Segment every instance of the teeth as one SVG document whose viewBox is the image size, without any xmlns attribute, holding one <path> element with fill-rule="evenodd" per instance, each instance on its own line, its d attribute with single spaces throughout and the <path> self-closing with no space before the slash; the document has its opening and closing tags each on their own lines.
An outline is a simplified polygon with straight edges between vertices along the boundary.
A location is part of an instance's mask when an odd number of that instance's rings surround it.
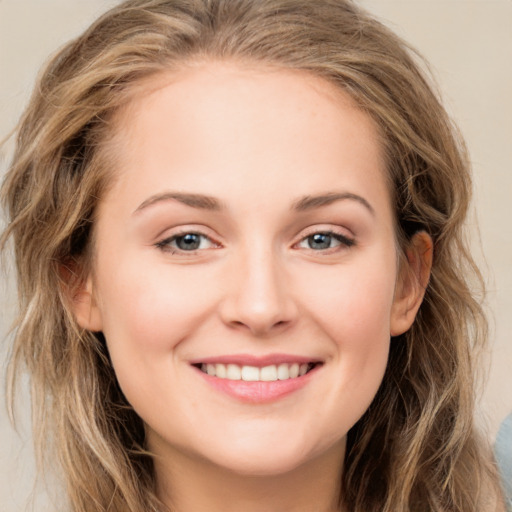
<svg viewBox="0 0 512 512">
<path fill-rule="evenodd" d="M 295 363 L 282 363 L 284 364 L 266 366 L 261 368 L 253 366 L 241 366 L 234 364 L 201 364 L 201 370 L 211 376 L 223 379 L 251 381 L 261 381 L 270 382 L 280 380 L 285 380 L 299 377 L 305 375 L 311 367 L 306 363 L 301 364 Z"/>
<path fill-rule="evenodd" d="M 241 368 L 238 366 L 234 364 L 227 364 L 226 378 L 230 380 L 241 380 Z"/>
<path fill-rule="evenodd" d="M 225 365 L 223 364 L 216 364 L 215 367 L 215 375 L 219 378 L 226 378 L 227 376 L 227 370 Z"/>
<path fill-rule="evenodd" d="M 278 378 L 278 374 L 277 369 L 275 365 L 270 365 L 272 366 L 268 366 L 261 368 L 260 373 L 260 380 L 265 381 L 276 381 Z"/>
<path fill-rule="evenodd" d="M 277 376 L 279 380 L 285 380 L 289 379 L 289 369 L 287 364 L 280 364 L 277 368 Z"/>
<path fill-rule="evenodd" d="M 259 368 L 251 366 L 243 366 L 241 372 L 242 380 L 247 381 L 259 381 L 260 379 L 260 372 Z"/>
</svg>

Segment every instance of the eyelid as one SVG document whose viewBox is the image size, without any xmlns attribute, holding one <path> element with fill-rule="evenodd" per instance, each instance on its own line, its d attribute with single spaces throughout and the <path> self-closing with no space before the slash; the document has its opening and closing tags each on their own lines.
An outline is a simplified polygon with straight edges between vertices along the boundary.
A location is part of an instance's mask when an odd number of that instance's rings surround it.
<svg viewBox="0 0 512 512">
<path fill-rule="evenodd" d="M 186 255 L 193 255 L 208 250 L 222 247 L 222 244 L 213 236 L 204 231 L 211 231 L 204 227 L 200 227 L 191 225 L 189 226 L 180 226 L 173 229 L 171 233 L 164 236 L 160 236 L 153 245 L 162 251 L 173 254 Z M 191 250 L 187 251 L 176 247 L 171 247 L 170 244 L 178 238 L 183 237 L 188 234 L 193 234 L 204 238 L 210 241 L 212 246 L 207 248 Z"/>
<path fill-rule="evenodd" d="M 347 239 L 355 240 L 355 234 L 349 228 L 335 224 L 330 224 L 322 223 L 320 224 L 315 224 L 307 227 L 301 231 L 297 237 L 298 239 L 302 240 L 302 239 L 317 233 L 330 233 L 335 234 Z"/>
<path fill-rule="evenodd" d="M 330 235 L 334 238 L 339 241 L 342 249 L 352 247 L 357 244 L 356 238 L 352 233 L 348 234 L 348 229 L 337 226 L 330 225 L 315 225 L 307 228 L 301 232 L 296 242 L 294 242 L 293 247 L 297 248 L 299 244 L 303 242 L 308 238 L 316 234 L 325 234 Z M 333 247 L 321 250 L 308 249 L 314 252 L 336 251 L 337 247 Z"/>
</svg>

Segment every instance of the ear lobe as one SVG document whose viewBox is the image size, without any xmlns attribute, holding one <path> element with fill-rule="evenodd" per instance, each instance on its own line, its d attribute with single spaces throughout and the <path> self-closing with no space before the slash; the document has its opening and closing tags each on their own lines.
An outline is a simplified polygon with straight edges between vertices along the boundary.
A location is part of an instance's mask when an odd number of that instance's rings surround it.
<svg viewBox="0 0 512 512">
<path fill-rule="evenodd" d="M 93 291 L 94 289 L 91 275 L 82 280 L 77 273 L 68 266 L 61 266 L 60 272 L 63 282 L 64 293 L 67 299 L 67 302 L 72 311 L 79 326 L 87 330 L 94 332 L 98 332 L 102 330 L 102 322 L 100 309 L 98 308 Z"/>
<path fill-rule="evenodd" d="M 391 313 L 390 326 L 390 332 L 391 336 L 396 336 L 404 333 L 411 327 L 421 304 L 429 281 L 433 257 L 433 243 L 431 238 L 425 231 L 421 231 L 413 235 L 406 250 L 406 254 L 407 260 L 402 263 L 397 281 L 394 300 Z"/>
</svg>

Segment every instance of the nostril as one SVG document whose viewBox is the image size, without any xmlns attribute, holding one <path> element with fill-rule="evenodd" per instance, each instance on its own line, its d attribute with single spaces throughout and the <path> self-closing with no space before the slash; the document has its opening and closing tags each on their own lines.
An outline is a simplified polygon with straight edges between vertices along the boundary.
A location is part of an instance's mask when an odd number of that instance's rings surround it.
<svg viewBox="0 0 512 512">
<path fill-rule="evenodd" d="M 229 323 L 229 325 L 232 327 L 240 328 L 241 327 L 247 327 L 247 326 L 244 322 L 236 320 L 234 320 Z"/>
<path fill-rule="evenodd" d="M 256 323 L 258 322 L 246 322 L 238 320 L 232 320 L 228 325 L 234 329 L 238 329 L 242 328 L 244 329 L 248 329 L 253 332 L 258 333 L 268 332 L 273 331 L 277 328 L 284 327 L 289 324 L 289 321 L 285 320 L 278 321 L 274 323 L 270 322 L 266 323 L 267 322 Z"/>
</svg>

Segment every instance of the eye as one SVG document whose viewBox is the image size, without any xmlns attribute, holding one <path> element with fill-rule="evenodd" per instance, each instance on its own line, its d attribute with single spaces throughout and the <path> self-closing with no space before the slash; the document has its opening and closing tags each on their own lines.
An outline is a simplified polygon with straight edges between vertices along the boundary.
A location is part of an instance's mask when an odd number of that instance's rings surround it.
<svg viewBox="0 0 512 512">
<path fill-rule="evenodd" d="M 319 251 L 331 249 L 341 246 L 350 247 L 355 244 L 355 240 L 335 232 L 329 231 L 323 232 L 316 232 L 302 239 L 297 245 L 300 248 L 304 248 Z"/>
<path fill-rule="evenodd" d="M 159 249 L 173 253 L 184 252 L 191 252 L 219 247 L 216 243 L 207 236 L 203 234 L 194 232 L 188 232 L 184 233 L 180 233 L 167 238 L 157 243 L 156 245 Z"/>
</svg>

